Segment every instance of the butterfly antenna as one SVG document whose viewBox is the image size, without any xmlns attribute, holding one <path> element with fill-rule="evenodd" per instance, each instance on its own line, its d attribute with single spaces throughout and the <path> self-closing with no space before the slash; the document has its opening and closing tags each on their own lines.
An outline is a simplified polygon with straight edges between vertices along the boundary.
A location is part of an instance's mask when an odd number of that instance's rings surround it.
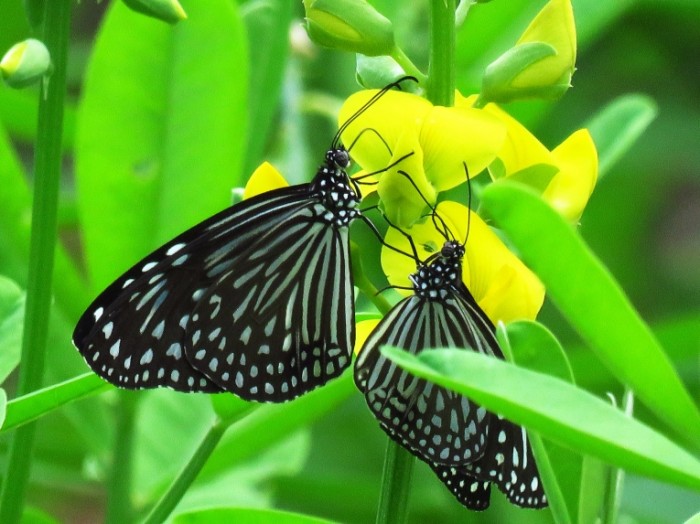
<svg viewBox="0 0 700 524">
<path fill-rule="evenodd" d="M 361 175 L 362 176 L 354 177 L 354 181 L 361 182 L 366 178 L 372 176 L 385 172 L 402 162 L 414 154 L 412 150 L 411 152 L 407 153 L 385 167 L 379 170 Z M 373 185 L 377 182 L 370 182 L 372 183 L 366 183 L 369 185 Z"/>
<path fill-rule="evenodd" d="M 431 210 L 431 218 L 436 230 L 438 230 L 447 240 L 453 240 L 454 236 L 443 218 L 438 214 L 435 206 L 429 202 L 410 175 L 404 171 L 398 169 L 398 173 L 405 177 L 411 184 L 424 202 Z"/>
<path fill-rule="evenodd" d="M 382 236 L 373 222 L 362 213 L 374 209 L 378 209 L 378 206 L 375 205 L 362 210 L 362 212 L 359 217 L 368 227 L 377 238 L 382 245 L 398 253 L 410 258 L 417 260 L 417 252 L 412 240 L 409 235 L 408 237 L 411 243 L 411 246 L 414 254 L 412 255 L 394 246 L 387 243 Z M 403 235 L 407 235 L 406 233 L 402 231 Z"/>
<path fill-rule="evenodd" d="M 386 141 L 376 129 L 372 128 L 365 128 L 357 136 L 346 150 L 350 153 L 363 134 L 367 132 L 373 132 L 385 146 L 390 156 L 393 156 L 393 153 L 389 145 Z"/>
<path fill-rule="evenodd" d="M 343 123 L 334 137 L 332 143 L 332 148 L 335 149 L 338 147 L 340 141 L 340 137 L 350 124 L 354 121 L 389 90 L 395 87 L 401 90 L 401 83 L 408 80 L 418 82 L 417 78 L 410 76 L 405 76 L 387 85 L 374 95 L 370 99 L 347 120 Z"/>
<path fill-rule="evenodd" d="M 468 212 L 466 233 L 464 243 L 465 247 L 469 235 L 471 222 L 472 193 L 471 182 L 468 169 L 466 162 L 463 162 L 464 167 L 467 178 L 468 200 Z"/>
</svg>

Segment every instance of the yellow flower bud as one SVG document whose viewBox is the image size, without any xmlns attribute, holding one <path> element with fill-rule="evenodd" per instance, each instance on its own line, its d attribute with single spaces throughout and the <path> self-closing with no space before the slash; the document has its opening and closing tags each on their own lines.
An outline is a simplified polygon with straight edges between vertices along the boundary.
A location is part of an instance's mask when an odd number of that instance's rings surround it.
<svg viewBox="0 0 700 524">
<path fill-rule="evenodd" d="M 12 87 L 17 88 L 21 88 L 35 83 L 41 79 L 50 70 L 51 64 L 49 51 L 41 41 L 34 39 L 28 39 L 15 45 L 5 54 L 0 62 L 0 73 L 7 84 Z"/>
<path fill-rule="evenodd" d="M 395 45 L 392 23 L 364 0 L 304 0 L 307 32 L 313 41 L 323 46 L 373 56 L 387 55 L 391 53 Z"/>
</svg>

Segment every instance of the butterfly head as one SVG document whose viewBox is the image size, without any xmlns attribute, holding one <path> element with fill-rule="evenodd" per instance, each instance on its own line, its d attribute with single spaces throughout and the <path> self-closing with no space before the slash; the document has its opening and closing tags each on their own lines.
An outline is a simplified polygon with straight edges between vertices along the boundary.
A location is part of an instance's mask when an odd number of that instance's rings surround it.
<svg viewBox="0 0 700 524">
<path fill-rule="evenodd" d="M 457 241 L 451 240 L 447 240 L 443 245 L 440 252 L 440 257 L 446 261 L 461 261 L 465 253 L 465 249 L 463 245 Z"/>
<path fill-rule="evenodd" d="M 419 267 L 418 271 L 410 277 L 417 295 L 423 298 L 438 300 L 444 299 L 448 293 L 448 289 L 454 286 L 461 280 L 462 270 L 462 259 L 464 255 L 464 246 L 456 241 L 446 241 L 440 251 Z"/>
<path fill-rule="evenodd" d="M 334 169 L 345 170 L 349 167 L 351 162 L 349 154 L 347 150 L 341 145 L 338 146 L 327 151 L 326 156 L 326 161 L 329 166 Z"/>
</svg>

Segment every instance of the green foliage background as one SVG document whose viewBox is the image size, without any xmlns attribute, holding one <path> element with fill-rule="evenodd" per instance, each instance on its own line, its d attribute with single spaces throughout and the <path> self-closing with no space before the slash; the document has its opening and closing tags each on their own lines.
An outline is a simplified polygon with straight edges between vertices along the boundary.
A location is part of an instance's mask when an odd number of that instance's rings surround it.
<svg viewBox="0 0 700 524">
<path fill-rule="evenodd" d="M 76 3 L 70 47 L 69 93 L 64 122 L 65 165 L 59 211 L 60 240 L 54 279 L 55 293 L 44 383 L 49 386 L 86 372 L 86 367 L 70 342 L 71 328 L 92 297 L 122 271 L 172 235 L 229 204 L 231 187 L 240 187 L 262 159 L 272 160 L 292 184 L 310 179 L 334 132 L 334 116 L 343 98 L 358 88 L 354 80 L 355 56 L 317 48 L 305 39 L 300 4 L 273 0 L 182 2 L 190 18 L 175 29 L 127 10 L 121 3 Z M 662 343 L 695 400 L 700 392 L 700 152 L 700 76 L 696 56 L 700 41 L 700 5 L 694 0 L 620 0 L 613 2 L 573 0 L 580 51 L 572 88 L 559 103 L 521 102 L 508 107 L 551 148 L 621 94 L 639 93 L 646 108 L 658 108 L 656 119 L 599 183 L 581 221 L 581 234 L 615 276 Z M 377 504 L 385 441 L 347 375 L 321 391 L 284 406 L 262 406 L 227 432 L 175 513 L 208 506 L 277 508 L 345 522 L 372 522 Z M 207 432 L 215 416 L 208 396 L 159 391 L 128 394 L 111 390 L 64 406 L 40 419 L 30 484 L 28 522 L 89 522 L 104 518 L 106 492 L 117 493 L 123 485 L 138 516 L 157 501 Z M 32 151 L 36 138 L 37 91 L 13 91 L 2 85 L 0 93 L 0 273 L 0 353 L 0 375 L 11 399 L 14 395 L 27 264 Z M 473 7 L 457 38 L 457 86 L 464 95 L 478 91 L 484 67 L 512 44 L 544 2 L 497 0 Z M 520 511 L 495 494 L 492 509 L 475 515 L 460 507 L 426 467 L 417 464 L 410 499 L 410 521 L 551 522 L 550 512 Z M 687 490 L 628 474 L 621 499 L 620 522 L 679 523 L 700 510 L 700 495 Z M 569 355 L 578 385 L 601 396 L 610 391 L 619 399 L 623 389 L 578 338 L 549 303 L 539 318 L 558 336 Z M 399 43 L 416 63 L 426 66 L 428 4 L 385 0 L 372 3 L 394 23 Z M 0 50 L 31 35 L 20 0 L 7 0 L 0 9 Z M 132 510 L 109 506 L 108 519 L 133 518 Z M 216 522 L 222 515 L 178 517 L 178 522 Z M 233 399 L 218 398 L 218 413 L 240 409 Z M 5 460 L 9 430 L 0 435 L 0 459 Z M 116 448 L 119 458 L 133 456 L 133 469 L 111 459 Z M 640 407 L 638 417 L 656 428 L 660 424 Z M 97 387 L 94 381 L 83 390 L 71 390 L 66 398 L 75 398 Z"/>
</svg>

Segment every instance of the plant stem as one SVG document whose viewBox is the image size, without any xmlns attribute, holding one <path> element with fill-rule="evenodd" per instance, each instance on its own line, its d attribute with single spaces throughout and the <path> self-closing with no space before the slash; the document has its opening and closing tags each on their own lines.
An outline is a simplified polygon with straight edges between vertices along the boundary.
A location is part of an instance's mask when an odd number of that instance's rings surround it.
<svg viewBox="0 0 700 524">
<path fill-rule="evenodd" d="M 414 77 L 418 80 L 420 84 L 424 84 L 427 78 L 409 58 L 399 46 L 395 46 L 390 56 L 401 66 L 405 73 Z"/>
<path fill-rule="evenodd" d="M 164 522 L 182 498 L 201 470 L 227 429 L 233 421 L 223 421 L 217 418 L 198 447 L 190 460 L 185 466 L 173 483 L 170 488 L 146 517 L 143 524 L 159 524 Z"/>
<path fill-rule="evenodd" d="M 455 56 L 455 0 L 431 0 L 431 24 L 430 28 L 431 40 L 429 75 L 427 86 L 427 97 L 434 105 L 452 106 L 454 102 L 455 80 L 454 64 Z M 407 513 L 408 495 L 415 458 L 400 445 L 389 439 L 387 445 L 378 513 L 376 523 L 404 523 Z"/>
<path fill-rule="evenodd" d="M 108 496 L 105 523 L 114 524 L 133 521 L 133 507 L 131 493 L 133 458 L 133 450 L 135 413 L 139 399 L 138 393 L 129 391 L 119 391 L 116 421 L 115 442 L 108 485 Z"/>
<path fill-rule="evenodd" d="M 433 104 L 450 107 L 454 105 L 455 75 L 455 38 L 456 34 L 455 23 L 455 0 L 431 0 L 431 20 L 430 29 L 431 41 L 428 88 L 427 97 Z"/>
<path fill-rule="evenodd" d="M 41 38 L 49 50 L 54 70 L 49 80 L 43 82 L 40 92 L 37 138 L 35 153 L 35 171 L 27 290 L 20 373 L 17 394 L 22 395 L 40 388 L 42 384 L 52 289 L 52 276 L 56 241 L 57 207 L 61 166 L 61 149 L 63 110 L 66 87 L 66 69 L 71 13 L 71 0 L 54 0 L 44 3 L 43 25 Z M 33 422 L 16 430 L 10 444 L 8 461 L 0 498 L 0 522 L 8 524 L 20 522 L 30 471 L 32 451 L 36 428 Z"/>
<path fill-rule="evenodd" d="M 388 438 L 383 471 L 381 495 L 376 521 L 377 524 L 400 524 L 406 521 L 406 517 L 408 513 L 409 494 L 415 457 L 402 447 Z"/>
<path fill-rule="evenodd" d="M 620 499 L 622 492 L 624 477 L 624 472 L 621 468 L 609 467 L 608 471 L 607 488 L 605 502 L 603 508 L 603 515 L 601 520 L 603 524 L 615 524 L 618 520 L 617 516 L 619 509 Z M 634 410 L 634 396 L 632 390 L 626 387 L 622 399 L 622 409 L 627 416 L 632 417 Z"/>
</svg>

